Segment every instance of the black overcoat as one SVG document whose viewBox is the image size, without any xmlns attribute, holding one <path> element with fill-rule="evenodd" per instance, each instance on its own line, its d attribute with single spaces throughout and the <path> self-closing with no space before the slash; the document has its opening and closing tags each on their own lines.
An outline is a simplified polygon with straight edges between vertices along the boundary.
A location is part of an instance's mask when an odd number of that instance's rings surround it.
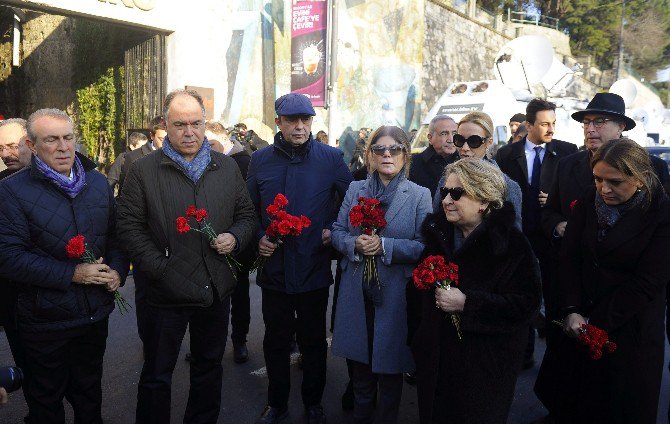
<svg viewBox="0 0 670 424">
<path fill-rule="evenodd" d="M 590 323 L 605 330 L 618 347 L 613 354 L 605 354 L 601 360 L 593 361 L 575 340 L 567 337 L 546 352 L 536 385 L 536 393 L 551 412 L 567 423 L 655 423 L 663 368 L 664 343 L 665 291 L 670 278 L 670 269 L 666 266 L 670 242 L 670 200 L 659 190 L 646 212 L 640 208 L 632 210 L 623 216 L 601 241 L 597 241 L 597 218 L 594 204 L 595 188 L 591 188 L 578 201 L 570 217 L 561 249 L 561 270 L 558 300 L 565 313 L 575 310 L 588 318 Z"/>
<path fill-rule="evenodd" d="M 540 301 L 540 277 L 537 261 L 525 236 L 514 226 L 515 214 L 512 205 L 506 202 L 501 210 L 494 210 L 465 240 L 461 248 L 454 253 L 454 226 L 447 222 L 443 213 L 429 215 L 423 227 L 427 245 L 425 254 L 440 254 L 459 265 L 459 288 L 467 296 L 463 311 L 460 315 L 463 339 L 459 341 L 451 321 L 445 313 L 435 307 L 434 290 L 422 291 L 419 295 L 419 312 L 410 311 L 411 318 L 419 318 L 418 329 L 415 321 L 409 323 L 413 333 L 412 348 L 417 366 L 417 385 L 421 423 L 505 423 L 510 408 L 527 341 L 529 320 L 537 313 Z"/>
</svg>

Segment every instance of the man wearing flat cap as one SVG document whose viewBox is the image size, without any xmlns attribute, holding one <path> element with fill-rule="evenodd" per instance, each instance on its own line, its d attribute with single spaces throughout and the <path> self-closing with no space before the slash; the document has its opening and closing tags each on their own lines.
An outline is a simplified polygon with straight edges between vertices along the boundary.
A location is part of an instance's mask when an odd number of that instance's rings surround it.
<svg viewBox="0 0 670 424">
<path fill-rule="evenodd" d="M 302 94 L 291 93 L 278 98 L 275 103 L 277 132 L 273 144 L 254 153 L 248 170 L 247 185 L 259 219 L 257 235 L 259 252 L 266 260 L 257 277 L 257 284 L 262 288 L 262 308 L 265 330 L 263 346 L 269 381 L 268 404 L 257 422 L 262 423 L 275 423 L 287 418 L 290 386 L 290 355 L 292 334 L 296 334 L 303 361 L 302 398 L 308 423 L 324 423 L 325 419 L 321 402 L 326 380 L 326 312 L 330 286 L 333 282 L 330 261 L 330 231 L 335 218 L 335 194 L 343 198 L 352 178 L 339 150 L 315 141 L 311 133 L 311 126 L 315 112 L 309 99 Z M 265 235 L 265 230 L 272 220 L 265 210 L 279 192 L 289 199 L 285 211 L 293 215 L 303 215 L 311 219 L 311 225 L 303 230 L 301 236 L 286 236 L 281 244 L 272 243 Z"/>
<path fill-rule="evenodd" d="M 613 93 L 597 93 L 584 110 L 573 113 L 571 118 L 583 124 L 586 149 L 562 159 L 558 164 L 555 178 L 542 214 L 542 224 L 544 232 L 556 241 L 560 240 L 563 236 L 571 209 L 570 204 L 581 196 L 584 190 L 595 185 L 590 162 L 593 154 L 604 142 L 622 137 L 622 132 L 633 129 L 636 125 L 635 121 L 625 115 L 625 104 L 622 97 Z M 663 187 L 667 187 L 670 179 L 667 166 L 664 161 L 655 156 L 650 155 L 651 162 Z"/>
</svg>

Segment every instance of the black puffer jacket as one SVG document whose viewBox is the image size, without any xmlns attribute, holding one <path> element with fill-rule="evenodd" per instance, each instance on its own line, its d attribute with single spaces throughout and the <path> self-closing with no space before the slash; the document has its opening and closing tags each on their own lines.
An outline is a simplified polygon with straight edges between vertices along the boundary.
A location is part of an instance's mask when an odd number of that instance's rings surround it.
<svg viewBox="0 0 670 424">
<path fill-rule="evenodd" d="M 207 237 L 195 231 L 180 235 L 176 229 L 176 218 L 183 215 L 190 204 L 209 212 L 209 221 L 217 234 L 227 232 L 233 234 L 238 241 L 237 252 L 241 251 L 250 241 L 257 222 L 252 204 L 239 168 L 233 159 L 217 152 L 211 152 L 211 161 L 201 178 L 195 184 L 180 167 L 160 150 L 138 160 L 132 165 L 119 200 L 118 234 L 124 248 L 129 253 L 134 265 L 152 280 L 148 286 L 147 300 L 151 305 L 159 307 L 190 306 L 208 307 L 214 301 L 212 284 L 221 299 L 234 291 L 236 280 L 224 257 L 211 248 Z"/>
<path fill-rule="evenodd" d="M 16 312 L 19 326 L 25 332 L 45 334 L 57 330 L 74 329 L 106 318 L 114 308 L 113 295 L 102 286 L 77 284 L 72 282 L 75 266 L 82 261 L 67 258 L 65 246 L 70 239 L 79 234 L 84 235 L 89 249 L 93 251 L 96 257 L 104 257 L 106 263 L 118 272 L 124 280 L 128 270 L 128 262 L 118 247 L 115 237 L 115 205 L 113 195 L 104 176 L 95 170 L 95 163 L 79 155 L 86 171 L 86 186 L 73 200 L 33 166 L 18 172 L 0 182 L 0 277 L 11 279 L 20 285 Z"/>
</svg>

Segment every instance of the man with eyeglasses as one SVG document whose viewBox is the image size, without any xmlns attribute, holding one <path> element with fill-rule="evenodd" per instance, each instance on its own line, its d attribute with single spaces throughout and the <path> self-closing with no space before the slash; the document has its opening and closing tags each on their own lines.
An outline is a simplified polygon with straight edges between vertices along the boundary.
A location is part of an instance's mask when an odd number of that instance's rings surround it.
<svg viewBox="0 0 670 424">
<path fill-rule="evenodd" d="M 31 155 L 30 150 L 25 146 L 26 126 L 26 120 L 19 118 L 14 118 L 6 120 L 0 121 L 0 157 L 7 168 L 0 172 L 0 180 L 12 174 L 21 169 L 30 165 Z"/>
<path fill-rule="evenodd" d="M 0 172 L 0 180 L 10 176 L 30 165 L 31 153 L 26 144 L 26 120 L 19 118 L 14 118 L 0 121 L 0 155 L 7 168 Z M 15 315 L 15 309 L 18 292 L 18 285 L 10 279 L 0 278 L 0 324 L 4 329 L 9 346 L 16 365 L 20 368 L 25 368 L 25 355 L 23 345 L 19 336 Z"/>
<path fill-rule="evenodd" d="M 535 254 L 539 261 L 542 277 L 545 311 L 549 315 L 550 303 L 547 291 L 552 284 L 555 267 L 555 254 L 552 250 L 549 239 L 541 231 L 541 211 L 547 200 L 547 194 L 554 178 L 558 161 L 562 158 L 577 152 L 577 145 L 553 138 L 556 121 L 555 104 L 536 97 L 527 104 L 525 118 L 528 134 L 522 141 L 504 146 L 497 151 L 496 161 L 501 170 L 520 185 L 522 193 L 522 229 L 529 241 Z M 535 327 L 542 329 L 546 326 L 543 319 L 530 326 L 528 343 L 524 364 L 525 369 L 534 365 L 533 359 L 535 338 Z"/>
<path fill-rule="evenodd" d="M 304 94 L 290 93 L 275 100 L 276 123 L 279 128 L 272 145 L 253 153 L 248 172 L 247 185 L 258 216 L 257 235 L 259 253 L 267 259 L 255 280 L 262 290 L 262 310 L 265 327 L 263 347 L 269 382 L 267 405 L 257 422 L 266 424 L 279 422 L 288 418 L 288 404 L 290 389 L 290 356 L 292 337 L 295 332 L 303 361 L 302 400 L 307 420 L 310 424 L 325 423 L 325 415 L 321 403 L 326 381 L 326 315 L 330 285 L 334 283 L 331 268 L 331 231 L 337 212 L 336 195 L 343 199 L 352 177 L 343 159 L 342 151 L 316 141 L 311 134 L 312 119 L 316 114 L 310 101 Z M 282 244 L 272 243 L 264 233 L 271 219 L 266 210 L 280 192 L 288 198 L 287 213 L 307 216 L 312 222 L 298 237 L 287 237 Z"/>
<path fill-rule="evenodd" d="M 211 149 L 205 137 L 205 110 L 202 98 L 196 91 L 176 90 L 166 96 L 163 107 L 167 135 L 160 149 L 132 163 L 119 200 L 118 235 L 135 266 L 135 271 L 146 277 L 146 297 L 142 324 L 144 361 L 139 383 L 136 416 L 136 423 L 170 423 L 172 376 L 187 326 L 190 334 L 190 390 L 184 418 L 185 423 L 216 423 L 220 412 L 222 380 L 222 360 L 227 338 L 230 297 L 236 286 L 236 270 L 225 255 L 237 254 L 252 238 L 256 222 L 253 206 L 238 167 L 233 159 Z M 185 216 L 190 205 L 205 212 L 207 221 L 217 235 L 212 241 L 199 231 L 177 231 L 176 218 Z M 202 230 L 202 217 L 188 219 L 191 228 Z"/>
<path fill-rule="evenodd" d="M 444 172 L 445 166 L 459 159 L 456 147 L 453 145 L 453 138 L 457 130 L 457 124 L 454 119 L 447 115 L 439 114 L 430 121 L 427 136 L 430 145 L 423 152 L 412 155 L 412 165 L 409 172 L 409 180 L 430 190 L 433 198 L 437 189 L 439 180 Z"/>
<path fill-rule="evenodd" d="M 561 160 L 557 165 L 556 176 L 550 189 L 546 205 L 542 211 L 542 228 L 546 235 L 551 237 L 554 242 L 559 242 L 563 236 L 571 210 L 571 203 L 580 198 L 585 189 L 594 186 L 593 176 L 590 161 L 593 154 L 604 142 L 621 137 L 622 133 L 635 127 L 635 121 L 625 115 L 625 104 L 622 97 L 613 93 L 597 93 L 584 110 L 573 113 L 571 118 L 583 124 L 586 149 L 571 155 Z M 651 162 L 663 187 L 668 187 L 669 176 L 667 166 L 664 161 L 655 156 L 650 155 Z"/>
</svg>

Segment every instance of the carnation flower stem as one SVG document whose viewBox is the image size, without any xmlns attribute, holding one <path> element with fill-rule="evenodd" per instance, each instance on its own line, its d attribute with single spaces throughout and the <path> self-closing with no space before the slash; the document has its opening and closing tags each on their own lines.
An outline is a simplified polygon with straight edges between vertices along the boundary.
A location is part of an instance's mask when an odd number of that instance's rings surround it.
<svg viewBox="0 0 670 424">
<path fill-rule="evenodd" d="M 453 312 L 448 313 L 448 314 L 456 330 L 459 340 L 462 340 L 463 338 L 461 327 L 461 324 L 460 317 L 457 313 Z M 439 286 L 447 290 L 451 290 L 451 285 L 449 284 L 440 284 Z"/>
</svg>

